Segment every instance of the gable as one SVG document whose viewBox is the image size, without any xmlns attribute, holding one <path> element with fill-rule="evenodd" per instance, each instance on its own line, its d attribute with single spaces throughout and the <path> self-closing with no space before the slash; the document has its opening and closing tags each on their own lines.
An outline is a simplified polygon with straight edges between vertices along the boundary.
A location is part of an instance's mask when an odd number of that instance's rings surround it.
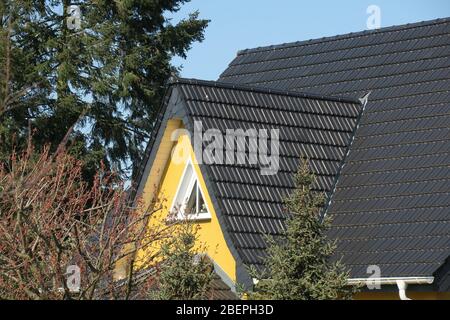
<svg viewBox="0 0 450 320">
<path fill-rule="evenodd" d="M 204 178 L 200 168 L 196 161 L 189 135 L 184 133 L 183 119 L 174 117 L 181 114 L 172 112 L 177 101 L 172 100 L 172 104 L 167 111 L 168 116 L 162 123 L 153 147 L 150 153 L 154 153 L 146 168 L 146 174 L 142 177 L 138 195 L 142 200 L 145 208 L 156 199 L 162 204 L 163 210 L 155 219 L 149 221 L 149 228 L 162 223 L 169 217 L 176 202 L 176 197 L 180 190 L 180 186 L 188 164 L 192 167 L 197 184 L 208 209 L 208 217 L 193 217 L 192 222 L 198 224 L 200 228 L 198 232 L 198 245 L 206 245 L 207 253 L 214 263 L 216 272 L 225 284 L 234 290 L 236 281 L 236 261 L 226 241 Z M 177 151 L 181 150 L 182 158 L 174 162 L 173 157 L 174 152 L 179 155 Z M 179 132 L 181 134 L 173 134 Z"/>
<path fill-rule="evenodd" d="M 332 37 L 240 51 L 220 77 L 220 81 L 275 89 L 333 95 L 359 96 L 371 90 L 368 103 L 338 182 L 328 214 L 333 216 L 333 228 L 330 235 L 338 241 L 337 257 L 343 256 L 343 262 L 351 267 L 353 277 L 367 277 L 367 265 L 380 265 L 383 277 L 398 276 L 431 276 L 450 254 L 450 91 L 450 18 L 436 20 Z"/>
</svg>

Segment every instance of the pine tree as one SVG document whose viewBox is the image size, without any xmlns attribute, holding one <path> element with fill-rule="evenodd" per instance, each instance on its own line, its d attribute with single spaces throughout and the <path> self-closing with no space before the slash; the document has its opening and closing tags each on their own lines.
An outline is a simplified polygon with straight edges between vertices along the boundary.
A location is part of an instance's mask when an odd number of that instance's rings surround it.
<svg viewBox="0 0 450 320">
<path fill-rule="evenodd" d="M 164 94 L 166 83 L 172 73 L 179 71 L 171 65 L 171 59 L 175 56 L 185 57 L 193 42 L 201 41 L 208 21 L 199 19 L 197 11 L 174 25 L 168 17 L 189 0 L 81 0 L 76 2 L 69 0 L 3 0 L 0 5 L 0 154 L 10 154 L 10 145 L 23 143 L 30 130 L 34 131 L 34 142 L 38 149 L 49 142 L 55 149 L 71 125 L 78 123 L 71 137 L 72 152 L 85 160 L 87 169 L 93 172 L 100 160 L 125 172 L 129 166 L 140 162 L 145 144 L 149 136 Z M 76 9 L 70 10 L 73 3 L 80 9 L 79 20 Z M 80 28 L 73 22 L 80 21 Z"/>
<path fill-rule="evenodd" d="M 251 275 L 258 280 L 254 292 L 250 294 L 250 299 L 301 300 L 332 299 L 345 299 L 350 298 L 353 290 L 346 285 L 348 275 L 340 261 L 334 262 L 330 260 L 335 248 L 335 243 L 327 239 L 326 232 L 330 225 L 330 218 L 320 219 L 320 214 L 324 199 L 323 195 L 313 191 L 312 187 L 315 181 L 315 177 L 309 170 L 308 162 L 304 160 L 301 164 L 298 172 L 295 176 L 295 189 L 284 202 L 288 213 L 285 229 L 279 238 L 267 237 L 268 243 L 267 256 L 265 260 L 266 271 L 260 273 L 251 267 Z"/>
<path fill-rule="evenodd" d="M 213 265 L 211 261 L 204 253 L 206 249 L 204 246 L 198 244 L 198 226 L 189 221 L 182 221 L 171 238 L 162 245 L 161 252 L 161 259 L 160 270 L 156 279 L 156 288 L 150 292 L 149 298 L 160 300 L 193 300 L 208 299 L 212 298 L 211 284 L 214 277 Z"/>
</svg>

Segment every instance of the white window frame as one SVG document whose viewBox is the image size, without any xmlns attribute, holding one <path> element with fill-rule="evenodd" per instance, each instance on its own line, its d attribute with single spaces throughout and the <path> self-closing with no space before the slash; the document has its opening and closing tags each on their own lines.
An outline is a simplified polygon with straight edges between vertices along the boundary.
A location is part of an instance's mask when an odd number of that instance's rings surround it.
<svg viewBox="0 0 450 320">
<path fill-rule="evenodd" d="M 206 220 L 210 220 L 211 216 L 210 211 L 203 192 L 201 189 L 200 184 L 194 165 L 190 159 L 188 159 L 180 179 L 170 210 L 171 213 L 174 213 L 176 207 L 178 210 L 177 214 L 173 216 L 177 220 L 185 220 L 185 219 L 193 221 Z M 184 210 L 186 205 L 186 200 L 188 200 L 192 190 L 194 187 L 197 181 L 197 190 L 194 192 L 200 193 L 205 203 L 206 212 L 202 212 L 194 214 L 185 214 Z M 192 174 L 189 181 L 183 191 L 182 187 L 189 165 L 192 169 Z M 197 193 L 196 198 L 196 208 L 198 208 L 199 197 Z M 185 203 L 180 203 L 180 198 L 182 199 L 181 201 Z"/>
</svg>

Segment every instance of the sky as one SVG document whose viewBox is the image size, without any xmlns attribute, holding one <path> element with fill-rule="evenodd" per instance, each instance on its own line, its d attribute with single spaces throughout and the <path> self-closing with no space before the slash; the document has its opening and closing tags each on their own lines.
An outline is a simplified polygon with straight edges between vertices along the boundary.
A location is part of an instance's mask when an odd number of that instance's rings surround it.
<svg viewBox="0 0 450 320">
<path fill-rule="evenodd" d="M 205 32 L 205 40 L 201 43 L 195 43 L 188 53 L 186 60 L 179 58 L 174 58 L 173 63 L 177 66 L 182 66 L 181 76 L 187 78 L 194 78 L 208 80 L 216 80 L 236 55 L 239 50 L 256 47 L 312 39 L 365 30 L 367 29 L 367 21 L 372 14 L 367 12 L 368 6 L 375 5 L 380 9 L 380 21 L 381 27 L 411 23 L 450 16 L 450 0 L 307 0 L 192 0 L 171 16 L 173 24 L 187 16 L 191 12 L 198 10 L 201 18 L 212 20 Z"/>
</svg>

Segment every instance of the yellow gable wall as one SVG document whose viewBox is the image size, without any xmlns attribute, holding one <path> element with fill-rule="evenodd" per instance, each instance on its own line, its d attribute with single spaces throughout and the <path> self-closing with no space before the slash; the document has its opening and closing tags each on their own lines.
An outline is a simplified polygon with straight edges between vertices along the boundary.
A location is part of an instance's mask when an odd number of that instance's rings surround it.
<svg viewBox="0 0 450 320">
<path fill-rule="evenodd" d="M 227 245 L 214 208 L 199 167 L 195 159 L 195 155 L 188 135 L 184 134 L 180 135 L 176 143 L 177 150 L 184 150 L 186 157 L 183 161 L 172 161 L 171 153 L 176 144 L 170 139 L 173 131 L 182 127 L 181 121 L 173 119 L 169 120 L 147 180 L 143 189 L 142 200 L 146 208 L 151 202 L 156 190 L 157 198 L 164 199 L 165 207 L 159 217 L 164 220 L 168 213 L 173 202 L 187 162 L 187 156 L 191 159 L 208 209 L 211 215 L 211 220 L 195 221 L 200 227 L 198 234 L 199 242 L 207 245 L 207 253 L 214 261 L 227 275 L 231 280 L 236 281 L 236 263 Z M 149 229 L 156 223 L 165 223 L 162 221 L 151 221 L 149 223 Z"/>
</svg>

